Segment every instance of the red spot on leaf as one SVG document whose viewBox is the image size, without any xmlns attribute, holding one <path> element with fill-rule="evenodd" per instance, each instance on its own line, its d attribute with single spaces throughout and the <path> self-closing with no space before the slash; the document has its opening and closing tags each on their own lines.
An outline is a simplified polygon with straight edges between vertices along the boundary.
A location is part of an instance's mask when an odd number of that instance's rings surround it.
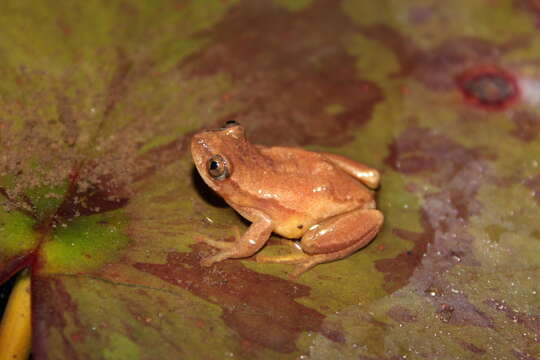
<svg viewBox="0 0 540 360">
<path fill-rule="evenodd" d="M 201 319 L 197 319 L 195 322 L 195 326 L 199 328 L 204 328 L 206 327 L 206 323 L 202 320 Z"/>
<path fill-rule="evenodd" d="M 456 77 L 456 83 L 463 95 L 466 102 L 478 107 L 488 110 L 497 111 L 504 110 L 513 104 L 518 100 L 520 92 L 515 77 L 509 72 L 496 66 L 490 65 L 480 66 L 468 69 L 460 74 Z"/>
<path fill-rule="evenodd" d="M 58 18 L 56 22 L 57 25 L 63 34 L 63 35 L 67 37 L 72 34 L 72 30 L 71 26 L 68 25 L 64 19 L 60 18 Z"/>
<path fill-rule="evenodd" d="M 507 71 L 495 65 L 477 65 L 481 64 L 496 64 L 500 62 L 501 55 L 529 45 L 530 39 L 526 37 L 516 38 L 506 43 L 496 44 L 476 37 L 455 37 L 449 38 L 433 48 L 424 50 L 415 43 L 414 39 L 403 34 L 394 28 L 386 25 L 365 26 L 361 30 L 363 34 L 380 42 L 393 51 L 401 66 L 400 71 L 395 76 L 412 76 L 432 90 L 439 91 L 451 91 L 455 88 L 456 78 L 468 101 L 489 110 L 499 110 L 508 106 L 517 100 L 519 96 L 519 89 L 514 76 Z M 408 95 L 408 89 L 401 89 L 404 95 Z"/>
<path fill-rule="evenodd" d="M 85 339 L 83 338 L 85 337 L 84 333 L 80 332 L 74 332 L 76 333 L 72 333 L 70 337 L 71 337 L 71 340 L 75 343 L 80 342 Z"/>
<path fill-rule="evenodd" d="M 411 91 L 409 87 L 404 85 L 400 88 L 400 92 L 404 95 L 408 95 L 412 92 Z"/>
</svg>

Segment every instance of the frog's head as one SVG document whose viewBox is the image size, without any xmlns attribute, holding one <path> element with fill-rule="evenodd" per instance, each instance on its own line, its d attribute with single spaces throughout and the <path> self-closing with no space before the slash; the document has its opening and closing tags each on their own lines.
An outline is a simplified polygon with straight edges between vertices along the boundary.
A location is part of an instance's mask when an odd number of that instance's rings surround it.
<svg viewBox="0 0 540 360">
<path fill-rule="evenodd" d="M 194 135 L 191 141 L 191 151 L 193 160 L 200 175 L 207 185 L 223 196 L 224 188 L 230 181 L 237 167 L 242 168 L 244 163 L 243 159 L 251 150 L 251 146 L 246 140 L 244 128 L 235 121 L 227 121 L 222 128 L 216 130 L 204 131 L 198 133 Z"/>
</svg>

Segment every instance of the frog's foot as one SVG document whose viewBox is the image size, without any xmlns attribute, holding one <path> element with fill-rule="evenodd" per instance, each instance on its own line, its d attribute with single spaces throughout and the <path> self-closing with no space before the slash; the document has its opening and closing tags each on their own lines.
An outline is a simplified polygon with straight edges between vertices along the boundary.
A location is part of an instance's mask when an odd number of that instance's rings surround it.
<svg viewBox="0 0 540 360">
<path fill-rule="evenodd" d="M 202 236 L 197 238 L 198 241 L 203 242 L 215 248 L 220 249 L 227 249 L 233 246 L 235 244 L 232 242 L 219 240 L 215 240 L 210 238 L 204 237 L 203 238 Z"/>
<path fill-rule="evenodd" d="M 243 258 L 251 256 L 254 254 L 265 244 L 269 237 L 272 230 L 272 225 L 271 221 L 261 215 L 259 220 L 254 222 L 242 236 L 240 236 L 238 228 L 234 227 L 235 237 L 235 242 L 218 241 L 206 238 L 201 239 L 206 243 L 217 248 L 221 250 L 217 253 L 201 260 L 201 266 L 210 266 L 215 263 L 230 258 Z"/>
<path fill-rule="evenodd" d="M 205 258 L 201 260 L 201 265 L 206 267 L 210 266 L 215 263 L 227 259 L 230 255 L 230 250 L 235 247 L 235 243 L 240 237 L 239 228 L 235 226 L 233 227 L 234 237 L 235 241 L 231 242 L 232 241 L 217 240 L 204 236 L 198 236 L 197 240 L 205 243 L 215 248 L 222 250 L 216 254 Z"/>
<path fill-rule="evenodd" d="M 297 265 L 293 271 L 289 274 L 289 278 L 293 279 L 297 279 L 299 275 L 303 273 L 316 265 L 322 261 L 317 261 L 316 256 L 309 255 L 304 253 L 300 253 L 296 252 L 298 253 L 294 253 L 283 255 L 270 256 L 262 255 L 257 255 L 255 259 L 257 262 L 264 263 L 269 263 L 288 264 Z"/>
<path fill-rule="evenodd" d="M 273 256 L 257 255 L 256 260 L 257 262 L 266 263 L 273 263 L 297 265 L 289 275 L 289 278 L 296 279 L 302 274 L 308 270 L 319 264 L 336 260 L 345 257 L 358 249 L 358 246 L 351 246 L 340 251 L 332 253 L 316 255 L 311 255 L 304 253 L 296 253 L 284 255 Z"/>
<path fill-rule="evenodd" d="M 230 258 L 233 253 L 229 250 L 225 250 L 221 251 L 214 255 L 205 258 L 201 260 L 200 264 L 205 267 L 208 267 L 212 265 L 217 262 L 219 262 L 228 258 Z"/>
<path fill-rule="evenodd" d="M 262 263 L 268 263 L 291 264 L 299 264 L 305 262 L 310 256 L 304 253 L 290 253 L 292 254 L 270 256 L 261 254 L 256 256 L 255 261 Z"/>
<path fill-rule="evenodd" d="M 202 235 L 197 237 L 197 241 L 203 242 L 215 248 L 220 249 L 229 249 L 234 246 L 234 242 L 220 240 L 216 240 L 209 237 L 203 236 Z M 238 227 L 234 226 L 233 225 L 234 238 L 236 242 L 240 237 L 240 235 Z"/>
<path fill-rule="evenodd" d="M 288 277 L 292 279 L 296 279 L 305 272 L 318 264 L 326 262 L 332 260 L 327 260 L 326 256 L 322 255 L 310 255 L 303 253 L 294 253 L 292 254 L 272 256 L 258 255 L 257 254 L 256 261 L 262 263 L 271 263 L 286 264 L 297 265 L 292 272 L 289 273 Z"/>
</svg>

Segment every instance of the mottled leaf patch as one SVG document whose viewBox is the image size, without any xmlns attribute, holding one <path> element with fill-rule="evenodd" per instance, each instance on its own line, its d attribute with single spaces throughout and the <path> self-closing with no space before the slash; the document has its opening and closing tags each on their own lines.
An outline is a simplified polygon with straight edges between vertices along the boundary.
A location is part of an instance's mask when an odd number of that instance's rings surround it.
<svg viewBox="0 0 540 360">
<path fill-rule="evenodd" d="M 240 109 L 226 117 L 236 119 L 246 127 L 252 141 L 267 145 L 306 145 L 310 144 L 337 145 L 351 140 L 351 131 L 358 128 L 370 119 L 374 106 L 383 100 L 382 90 L 374 83 L 363 79 L 355 65 L 356 59 L 347 50 L 347 43 L 359 29 L 339 8 L 334 0 L 317 0 L 301 11 L 291 12 L 268 1 L 246 0 L 233 7 L 224 19 L 210 31 L 203 33 L 216 41 L 180 65 L 192 69 L 193 76 L 208 76 L 223 72 L 232 79 L 235 87 L 227 97 L 227 101 L 239 104 Z"/>
<path fill-rule="evenodd" d="M 463 296 L 457 297 L 439 275 L 457 264 L 477 264 L 471 252 L 472 237 L 467 230 L 467 222 L 470 217 L 480 211 L 481 205 L 474 199 L 479 187 L 485 181 L 489 181 L 487 174 L 487 165 L 478 151 L 465 148 L 445 136 L 427 129 L 417 128 L 408 128 L 391 146 L 391 152 L 387 160 L 388 164 L 401 173 L 419 176 L 439 187 L 440 191 L 424 194 L 421 216 L 424 233 L 416 234 L 397 229 L 395 233 L 400 237 L 413 241 L 415 247 L 393 259 L 384 259 L 376 262 L 376 267 L 385 273 L 385 278 L 390 281 L 387 285 L 388 290 L 395 290 L 409 283 L 414 288 L 439 307 L 437 311 L 442 321 L 449 322 L 475 324 L 479 326 L 489 326 L 490 320 L 472 306 Z"/>
<path fill-rule="evenodd" d="M 485 304 L 496 310 L 501 312 L 505 314 L 505 316 L 515 323 L 522 325 L 534 334 L 534 339 L 536 342 L 540 342 L 540 315 L 536 314 L 530 314 L 516 310 L 510 305 L 503 300 L 489 299 L 485 301 Z"/>
<path fill-rule="evenodd" d="M 433 229 L 430 229 L 426 218 L 422 216 L 422 225 L 428 229 L 423 233 L 417 233 L 408 231 L 401 229 L 395 229 L 394 234 L 400 238 L 406 240 L 410 241 L 415 245 L 412 249 L 400 254 L 393 258 L 377 260 L 375 264 L 376 269 L 384 274 L 385 283 L 384 288 L 389 292 L 393 292 L 407 284 L 415 269 L 420 265 L 426 251 L 429 243 L 433 241 Z"/>
<path fill-rule="evenodd" d="M 500 63 L 501 53 L 512 51 L 512 46 L 505 47 L 483 39 L 468 37 L 458 37 L 449 39 L 423 54 L 418 66 L 414 72 L 414 76 L 430 89 L 447 91 L 455 88 L 456 82 L 463 90 L 466 99 L 475 104 L 487 103 L 492 106 L 496 95 L 500 97 L 499 101 L 506 99 L 505 95 L 512 101 L 518 93 L 515 81 L 509 81 L 513 77 L 507 77 L 505 72 L 500 78 L 495 76 L 489 77 L 490 73 L 496 75 L 496 71 L 489 71 L 494 67 L 483 65 Z M 499 92 L 488 93 L 489 89 L 500 90 Z M 478 64 L 482 64 L 478 68 L 474 66 Z M 495 87 L 498 83 L 502 87 Z"/>
<path fill-rule="evenodd" d="M 540 199 L 538 101 L 538 7 L 535 1 L 433 0 L 390 1 L 322 0 L 207 0 L 132 2 L 40 2 L 20 0 L 3 3 L 0 42 L 0 282 L 24 267 L 32 267 L 34 359 L 223 359 L 399 359 L 538 358 L 538 271 Z M 200 235 L 226 239 L 234 225 L 244 230 L 248 224 L 195 177 L 188 149 L 190 135 L 202 128 L 217 127 L 230 118 L 244 124 L 252 142 L 270 145 L 299 145 L 341 154 L 381 170 L 382 180 L 376 203 L 385 215 L 385 225 L 372 244 L 345 259 L 315 267 L 296 281 L 285 280 L 289 266 L 234 259 L 203 269 L 198 262 L 212 250 L 194 242 Z M 274 236 L 265 253 L 291 252 L 284 240 Z"/>
<path fill-rule="evenodd" d="M 318 331 L 322 323 L 323 315 L 298 303 L 294 299 L 309 296 L 309 288 L 303 285 L 297 284 L 272 276 L 257 273 L 244 267 L 237 261 L 229 261 L 217 264 L 209 268 L 203 267 L 199 264 L 201 258 L 197 253 L 202 248 L 198 245 L 194 253 L 172 253 L 168 255 L 166 264 L 151 264 L 139 263 L 134 265 L 137 269 L 154 275 L 169 283 L 186 289 L 200 297 L 220 306 L 223 311 L 222 317 L 225 323 L 237 332 L 240 337 L 254 344 L 269 348 L 275 351 L 287 353 L 296 350 L 295 342 L 302 331 Z M 333 332 L 325 332 L 331 338 Z"/>
<path fill-rule="evenodd" d="M 79 359 L 76 349 L 77 342 L 84 339 L 88 334 L 88 329 L 83 330 L 81 325 L 78 321 L 77 312 L 78 308 L 63 285 L 61 280 L 52 278 L 38 278 L 34 277 L 32 280 L 32 300 L 33 328 L 35 333 L 40 334 L 50 334 L 54 331 L 56 338 L 56 349 L 49 351 L 47 341 L 49 337 L 41 336 L 34 336 L 33 345 L 34 353 L 39 354 L 44 359 L 54 359 L 55 353 L 59 356 L 68 356 L 73 359 Z M 68 323 L 72 318 L 75 322 L 75 326 L 80 329 L 77 333 L 69 333 L 67 330 Z"/>
</svg>

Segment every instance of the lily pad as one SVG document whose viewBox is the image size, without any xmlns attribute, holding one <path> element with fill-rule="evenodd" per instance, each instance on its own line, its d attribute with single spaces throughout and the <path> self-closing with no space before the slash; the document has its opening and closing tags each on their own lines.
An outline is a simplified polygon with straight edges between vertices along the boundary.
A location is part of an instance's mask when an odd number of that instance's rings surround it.
<svg viewBox="0 0 540 360">
<path fill-rule="evenodd" d="M 32 268 L 33 358 L 38 359 L 224 359 L 350 359 L 499 358 L 534 359 L 540 357 L 540 300 L 539 296 L 540 206 L 540 7 L 535 0 L 378 1 L 340 0 L 182 0 L 79 2 L 12 0 L 3 3 L 0 40 L 0 277 L 2 284 L 24 267 Z M 244 231 L 249 225 L 205 186 L 195 172 L 187 145 L 192 134 L 200 129 L 217 127 L 232 117 L 244 125 L 252 143 L 293 146 L 340 154 L 382 170 L 382 182 L 376 200 L 385 217 L 384 229 L 370 245 L 346 259 L 315 267 L 297 280 L 288 279 L 289 266 L 257 263 L 251 259 L 224 261 L 206 269 L 198 263 L 215 250 L 196 240 L 201 236 L 228 239 L 236 226 Z M 291 251 L 276 235 L 261 252 L 274 253 Z"/>
</svg>

